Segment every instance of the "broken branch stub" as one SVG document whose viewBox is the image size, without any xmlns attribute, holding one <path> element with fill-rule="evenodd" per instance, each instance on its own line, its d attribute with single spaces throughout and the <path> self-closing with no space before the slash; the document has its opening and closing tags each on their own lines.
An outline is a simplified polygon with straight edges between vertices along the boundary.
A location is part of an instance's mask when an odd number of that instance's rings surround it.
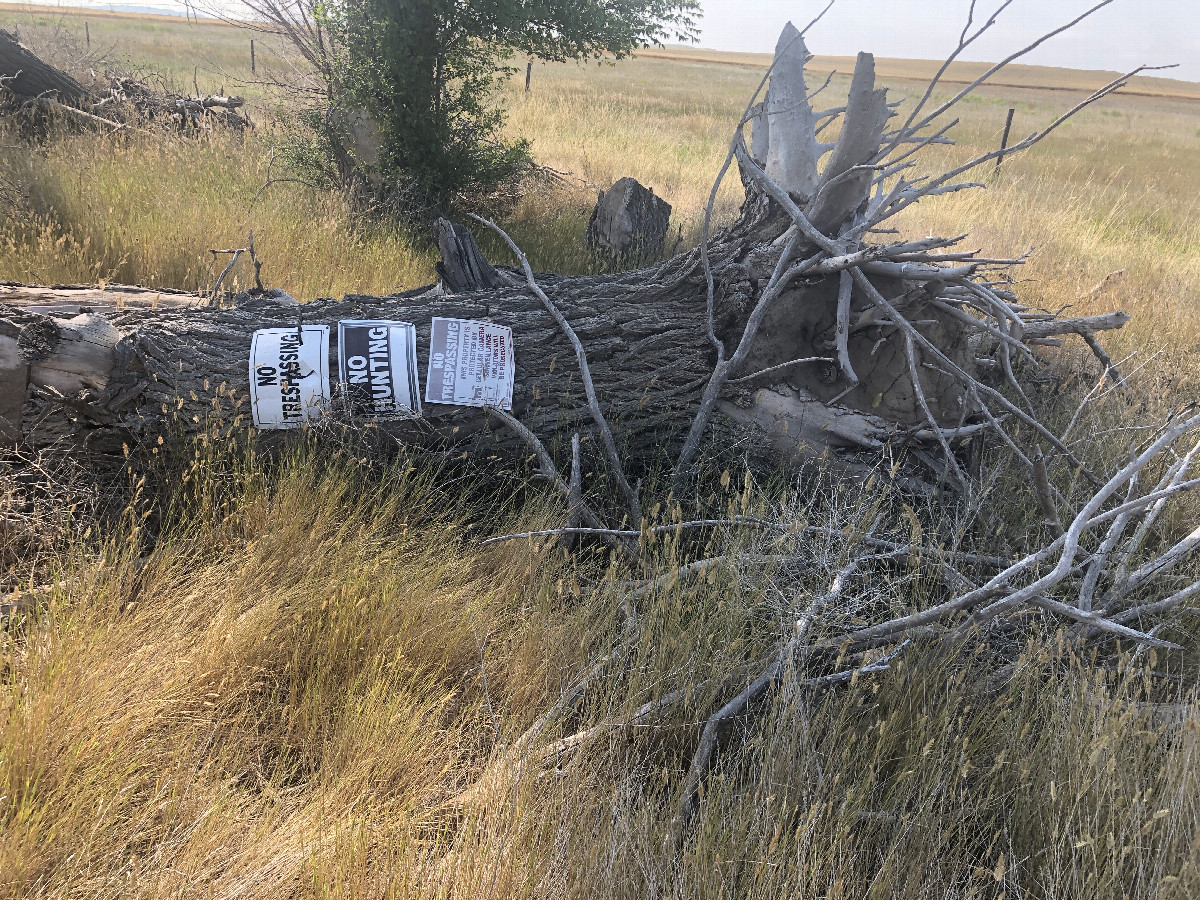
<svg viewBox="0 0 1200 900">
<path fill-rule="evenodd" d="M 852 220 L 855 214 L 867 201 L 869 189 L 874 179 L 875 170 L 868 165 L 879 151 L 885 124 L 889 116 L 885 90 L 875 90 L 874 57 L 868 53 L 859 53 L 841 133 L 820 179 L 816 194 L 806 213 L 815 228 L 829 236 L 836 236 L 841 227 Z"/>
<path fill-rule="evenodd" d="M 434 223 L 433 232 L 441 257 L 435 268 L 444 288 L 451 293 L 461 293 L 491 289 L 509 283 L 507 278 L 490 264 L 479 247 L 470 229 L 453 223 L 444 218 L 438 218 Z"/>
<path fill-rule="evenodd" d="M 768 174 L 786 190 L 808 200 L 814 195 L 818 184 L 818 162 L 820 154 L 816 134 L 816 120 L 809 102 L 805 78 L 808 51 L 801 33 L 789 21 L 783 30 L 777 43 L 772 73 L 765 106 L 768 133 L 766 143 L 765 168 Z"/>
</svg>

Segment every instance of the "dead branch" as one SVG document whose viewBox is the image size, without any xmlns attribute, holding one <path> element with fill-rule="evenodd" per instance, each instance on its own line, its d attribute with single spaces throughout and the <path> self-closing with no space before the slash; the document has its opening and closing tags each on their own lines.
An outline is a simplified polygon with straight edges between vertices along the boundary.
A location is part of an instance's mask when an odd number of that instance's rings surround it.
<svg viewBox="0 0 1200 900">
<path fill-rule="evenodd" d="M 572 345 L 579 366 L 591 416 L 601 434 L 613 475 L 624 496 L 631 522 L 640 523 L 642 519 L 640 500 L 628 480 L 611 430 L 600 408 L 585 349 L 577 334 L 563 314 L 538 285 L 527 258 L 508 234 L 491 220 L 472 215 L 473 219 L 489 228 L 502 238 L 519 261 L 524 272 L 528 286 L 555 320 Z"/>
</svg>

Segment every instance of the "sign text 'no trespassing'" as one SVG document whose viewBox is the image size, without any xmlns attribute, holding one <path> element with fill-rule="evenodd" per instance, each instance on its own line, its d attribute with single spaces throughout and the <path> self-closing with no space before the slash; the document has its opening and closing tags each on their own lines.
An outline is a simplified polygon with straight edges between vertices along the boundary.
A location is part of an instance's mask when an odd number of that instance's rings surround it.
<svg viewBox="0 0 1200 900">
<path fill-rule="evenodd" d="M 307 420 L 318 418 L 323 412 L 329 400 L 329 327 L 324 325 L 255 330 L 252 338 L 249 363 L 253 424 L 260 429 L 282 429 L 298 427 Z"/>
<path fill-rule="evenodd" d="M 512 331 L 509 327 L 479 321 L 434 317 L 432 321 L 429 364 L 425 396 L 426 402 L 467 406 L 490 406 L 511 410 L 515 372 Z"/>
</svg>

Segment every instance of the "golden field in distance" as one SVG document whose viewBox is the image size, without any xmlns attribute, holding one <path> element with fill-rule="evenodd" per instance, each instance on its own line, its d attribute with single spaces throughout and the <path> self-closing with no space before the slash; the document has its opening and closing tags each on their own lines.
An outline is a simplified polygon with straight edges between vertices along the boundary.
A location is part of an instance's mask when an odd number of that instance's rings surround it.
<svg viewBox="0 0 1200 900">
<path fill-rule="evenodd" d="M 1084 70 L 1013 63 L 1006 67 L 989 82 L 991 91 L 1015 88 L 1092 92 L 1117 79 L 1122 73 L 1108 71 Z M 639 56 L 712 64 L 767 68 L 773 57 L 768 53 L 745 53 L 710 50 L 679 45 L 643 50 Z M 1122 92 L 1126 95 L 1191 99 L 1200 99 L 1200 83 L 1156 76 L 1136 75 Z M 917 60 L 876 57 L 876 75 L 885 83 L 893 81 L 914 81 L 927 84 L 942 65 L 942 60 Z M 991 67 L 991 63 L 955 60 L 941 79 L 946 85 L 966 85 L 975 81 Z M 847 56 L 833 56 L 816 54 L 809 65 L 812 72 L 823 76 L 834 70 L 847 75 L 854 70 L 855 58 Z"/>
</svg>

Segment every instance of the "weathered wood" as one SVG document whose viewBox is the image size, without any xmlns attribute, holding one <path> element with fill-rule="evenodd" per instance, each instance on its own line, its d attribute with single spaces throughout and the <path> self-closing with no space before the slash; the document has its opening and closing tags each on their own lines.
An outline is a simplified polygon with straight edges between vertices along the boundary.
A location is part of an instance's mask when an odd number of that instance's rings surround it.
<svg viewBox="0 0 1200 900">
<path fill-rule="evenodd" d="M 245 105 L 245 98 L 234 96 L 211 95 L 200 98 L 198 101 L 184 101 L 187 102 L 195 102 L 205 109 L 221 108 L 228 109 L 238 109 Z"/>
<path fill-rule="evenodd" d="M 433 235 L 442 258 L 436 265 L 436 270 L 445 289 L 453 294 L 489 289 L 509 283 L 507 277 L 495 269 L 484 256 L 469 228 L 451 222 L 444 218 L 438 218 L 433 225 Z"/>
<path fill-rule="evenodd" d="M 626 177 L 617 181 L 607 192 L 601 191 L 590 218 L 585 237 L 586 246 L 593 251 L 616 257 L 652 258 L 662 253 L 672 210 L 671 205 L 632 178 Z"/>
<path fill-rule="evenodd" d="M 29 398 L 17 417 L 29 441 L 29 421 L 39 423 L 38 440 L 72 437 L 95 449 L 116 449 L 174 426 L 197 431 L 223 419 L 248 428 L 248 359 L 251 336 L 256 329 L 376 318 L 409 321 L 416 327 L 419 376 L 427 376 L 431 318 L 439 316 L 490 321 L 513 328 L 516 370 L 511 416 L 428 403 L 420 419 L 381 425 L 399 439 L 484 458 L 498 452 L 527 455 L 532 437 L 542 466 L 578 431 L 585 465 L 614 472 L 636 520 L 639 475 L 670 470 L 671 485 L 682 488 L 706 439 L 716 451 L 772 460 L 927 443 L 942 457 L 930 467 L 967 488 L 952 442 L 991 430 L 1027 461 L 999 420 L 1021 424 L 1094 483 L 1097 477 L 1029 411 L 977 376 L 980 366 L 1001 374 L 1019 395 L 1010 353 L 1032 356 L 1028 341 L 1122 326 L 1124 314 L 1052 322 L 973 273 L 984 260 L 972 253 L 948 252 L 961 238 L 868 243 L 862 235 L 921 198 L 961 188 L 952 180 L 986 156 L 918 185 L 903 181 L 864 208 L 872 177 L 899 145 L 880 149 L 889 109 L 884 92 L 875 88 L 872 56 L 860 54 L 839 139 L 832 147 L 816 142 L 814 115 L 805 92 L 803 39 L 790 24 L 780 38 L 767 98 L 756 112 L 756 156 L 766 143 L 764 166 L 749 153 L 741 121 L 728 157 L 738 160 L 747 194 L 739 219 L 695 249 L 654 268 L 612 275 L 511 277 L 487 263 L 469 230 L 440 220 L 434 232 L 442 252 L 441 285 L 384 297 L 350 296 L 301 304 L 259 292 L 228 305 L 194 307 L 183 296 L 147 308 L 144 296 L 112 302 L 123 288 L 102 290 L 103 318 L 78 289 L 70 299 L 14 286 L 0 310 L 0 334 L 5 340 L 0 390 Z M 598 208 L 588 234 L 595 246 L 603 223 L 610 253 L 648 250 L 638 218 L 652 219 L 670 208 L 629 178 L 610 190 L 611 212 Z M 594 386 L 594 401 L 585 402 L 580 378 L 585 360 Z M 834 151 L 823 173 L 816 165 L 826 148 Z"/>
<path fill-rule="evenodd" d="M 0 323 L 0 441 L 10 444 L 21 440 L 23 418 L 22 411 L 28 387 L 28 364 L 22 357 L 19 351 L 17 333 L 6 333 L 5 325 Z"/>
<path fill-rule="evenodd" d="M 753 106 L 751 118 L 752 128 L 751 148 L 752 154 L 760 165 L 764 165 L 769 151 L 769 118 L 767 114 L 767 99 Z"/>
<path fill-rule="evenodd" d="M 813 225 L 824 234 L 835 235 L 838 228 L 850 219 L 858 208 L 866 202 L 869 189 L 876 171 L 865 167 L 879 151 L 885 124 L 890 114 L 887 106 L 886 91 L 875 89 L 874 57 L 868 53 L 859 53 L 857 60 L 841 134 L 820 179 L 816 195 L 806 212 Z"/>
<path fill-rule="evenodd" d="M 0 306 L 0 323 L 22 320 L 25 332 L 45 334 L 36 352 L 26 354 L 30 381 L 70 398 L 38 433 L 57 438 L 70 432 L 93 448 L 114 448 L 155 435 L 174 420 L 194 429 L 211 420 L 215 406 L 247 422 L 248 358 L 251 332 L 266 327 L 326 323 L 355 318 L 401 319 L 416 324 L 421 382 L 428 368 L 429 323 L 434 316 L 484 319 L 512 326 L 517 343 L 513 414 L 552 444 L 576 431 L 596 442 L 597 434 L 585 404 L 572 348 L 545 308 L 524 285 L 504 285 L 488 290 L 450 295 L 436 286 L 389 297 L 348 296 L 342 300 L 322 299 L 296 307 L 247 296 L 234 307 L 184 306 L 201 298 L 172 297 L 174 304 L 112 303 L 101 326 L 93 313 L 60 320 Z M 595 277 L 538 276 L 538 281 L 586 345 L 600 403 L 637 473 L 665 466 L 677 450 L 713 365 L 704 341 L 703 277 L 681 258 L 657 282 L 651 270 Z M 765 459 L 805 459 L 825 448 L 878 448 L 920 420 L 911 392 L 890 391 L 884 404 L 876 397 L 898 378 L 904 345 L 888 340 L 883 326 L 869 326 L 850 339 L 850 354 L 869 374 L 850 392 L 821 366 L 799 366 L 727 388 L 715 432 L 720 445 Z M 824 282 L 791 291 L 762 343 L 745 366 L 747 374 L 798 357 L 833 333 L 833 311 Z M 386 425 L 399 438 L 481 454 L 524 452 L 513 436 L 489 426 L 484 411 L 429 405 L 421 422 Z M 741 287 L 752 271 L 729 261 L 723 268 L 734 288 L 717 299 L 718 332 L 733 341 L 744 327 L 746 311 Z M 962 418 L 953 396 L 940 392 L 932 379 L 925 387 L 948 421 Z M 45 397 L 27 403 L 25 421 L 42 416 L 48 402 Z M 10 372 L 0 390 L 22 395 L 25 389 Z M 884 279 L 877 284 L 890 295 L 904 292 L 905 283 Z M 936 323 L 928 333 L 949 346 Z M 841 392 L 846 395 L 831 409 L 824 404 Z M 797 320 L 787 309 L 813 312 Z M 30 299 L 46 299 L 25 289 Z"/>
<path fill-rule="evenodd" d="M 176 290 L 124 285 L 74 285 L 40 286 L 6 282 L 0 284 L 0 305 L 15 307 L 31 313 L 39 313 L 60 318 L 69 318 L 87 312 L 104 313 L 136 308 L 176 308 L 208 305 L 208 299 L 194 293 Z"/>
<path fill-rule="evenodd" d="M 1041 321 L 1026 322 L 1023 326 L 1023 331 L 1026 338 L 1036 339 L 1050 336 L 1119 329 L 1130 321 L 1130 316 L 1121 310 L 1104 314 L 1074 318 L 1052 318 Z"/>
<path fill-rule="evenodd" d="M 786 190 L 807 200 L 814 196 L 818 183 L 818 161 L 820 152 L 815 133 L 816 120 L 809 102 L 804 70 L 808 57 L 808 51 L 800 32 L 788 21 L 777 43 L 770 87 L 765 103 L 768 131 L 765 167 L 766 173 Z"/>
<path fill-rule="evenodd" d="M 38 386 L 50 388 L 66 396 L 74 396 L 83 391 L 103 392 L 115 371 L 116 365 L 115 348 L 124 335 L 104 317 L 88 312 L 64 321 L 59 320 L 52 352 L 29 359 L 29 381 Z"/>
<path fill-rule="evenodd" d="M 247 415 L 249 337 L 255 329 L 296 324 L 301 313 L 306 324 L 331 324 L 350 318 L 391 318 L 416 324 L 421 377 L 427 372 L 430 318 L 437 316 L 490 320 L 512 326 L 516 339 L 516 384 L 513 412 L 542 436 L 553 435 L 561 428 L 592 434 L 572 350 L 541 303 L 522 286 L 451 295 L 435 288 L 389 297 L 348 296 L 342 300 L 317 300 L 296 308 L 254 299 L 234 308 L 126 309 L 108 314 L 109 321 L 125 336 L 108 379 L 78 375 L 90 416 L 66 408 L 67 430 L 90 435 L 91 446 L 111 445 L 155 433 L 173 419 L 196 425 L 212 414 L 214 399 L 230 416 Z M 661 462 L 662 434 L 686 418 L 709 369 L 700 345 L 703 326 L 696 316 L 695 288 L 648 303 L 637 275 L 575 279 L 541 275 L 539 280 L 589 347 L 597 389 L 610 421 Z M 489 430 L 482 410 L 432 406 L 418 425 L 397 424 L 394 428 L 415 440 L 440 437 L 483 452 Z M 63 337 L 53 336 L 42 349 L 36 374 L 48 373 L 64 387 L 59 371 L 80 368 L 70 332 Z M 0 307 L 0 320 L 13 320 L 18 312 Z M 20 390 L 12 381 L 0 386 L 5 392 Z M 26 332 L 38 325 L 27 317 Z M 512 446 L 506 434 L 500 442 Z"/>
<path fill-rule="evenodd" d="M 11 33 L 0 29 L 0 78 L 4 78 L 4 87 L 21 101 L 36 98 L 55 98 L 64 103 L 76 106 L 90 98 L 90 92 L 70 75 L 44 62 L 27 48 Z"/>
</svg>

